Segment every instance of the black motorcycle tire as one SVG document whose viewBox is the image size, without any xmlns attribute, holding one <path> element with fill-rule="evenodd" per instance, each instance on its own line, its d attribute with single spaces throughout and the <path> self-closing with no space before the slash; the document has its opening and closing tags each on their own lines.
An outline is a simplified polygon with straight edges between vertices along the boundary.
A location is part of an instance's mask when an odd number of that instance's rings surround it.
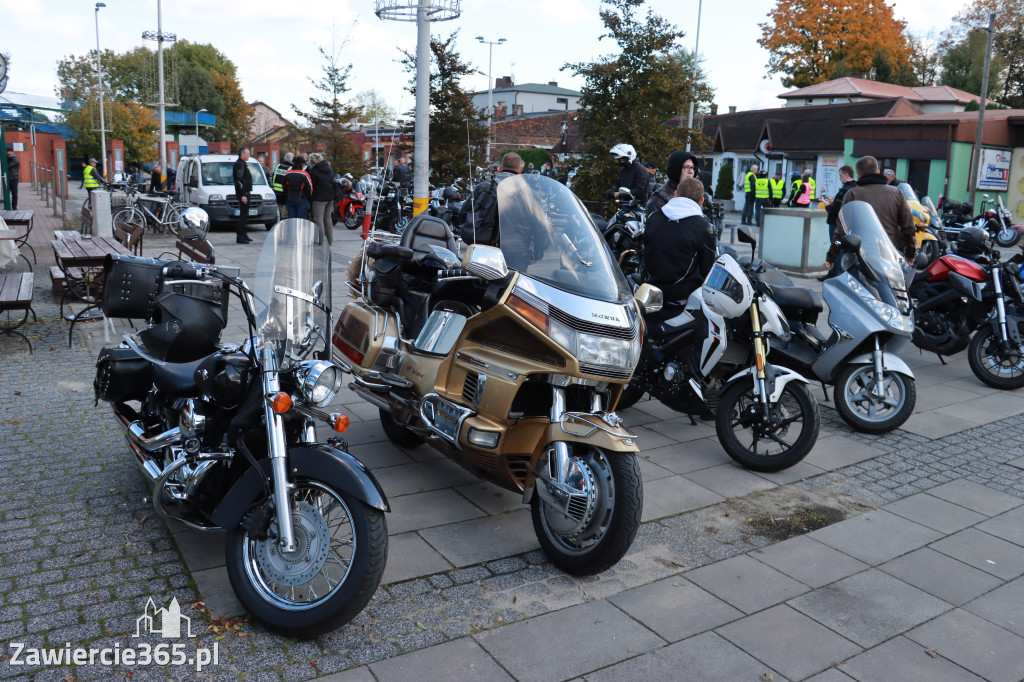
<svg viewBox="0 0 1024 682">
<path fill-rule="evenodd" d="M 1004 226 L 1001 221 L 993 220 L 986 225 L 992 235 L 997 245 L 1003 248 L 1008 248 L 1014 246 L 1020 241 L 1021 235 L 1016 232 L 1011 226 Z"/>
<path fill-rule="evenodd" d="M 424 439 L 419 436 L 409 429 L 398 422 L 384 409 L 379 409 L 380 419 L 383 430 L 391 442 L 400 447 L 407 448 L 415 448 L 424 443 Z"/>
<path fill-rule="evenodd" d="M 925 240 L 921 246 L 921 253 L 927 258 L 927 262 L 929 265 L 937 259 L 941 254 L 937 240 Z"/>
<path fill-rule="evenodd" d="M 267 591 L 273 591 L 270 585 L 254 586 L 253 580 L 260 571 L 257 558 L 245 559 L 250 550 L 249 543 L 274 542 L 272 538 L 261 540 L 250 537 L 243 523 L 226 534 L 226 567 L 231 584 L 241 604 L 270 630 L 288 637 L 307 639 L 335 630 L 350 621 L 362 611 L 375 594 L 385 569 L 388 547 L 388 534 L 384 513 L 323 482 L 312 479 L 294 480 L 297 491 L 311 485 L 328 490 L 338 506 L 332 505 L 334 512 L 343 508 L 351 524 L 354 548 L 349 567 L 340 584 L 323 603 L 307 608 L 289 608 L 283 595 L 277 595 L 282 605 L 271 603 Z"/>
<path fill-rule="evenodd" d="M 908 420 L 916 405 L 916 383 L 914 379 L 895 372 L 884 372 L 885 377 L 897 383 L 901 393 L 901 402 L 895 411 L 885 419 L 872 419 L 861 416 L 858 409 L 850 403 L 849 384 L 859 372 L 867 370 L 874 374 L 874 367 L 863 365 L 845 367 L 836 379 L 833 388 L 833 396 L 836 409 L 842 419 L 850 426 L 860 432 L 874 434 L 886 433 L 896 429 Z"/>
<path fill-rule="evenodd" d="M 998 370 L 1001 366 L 990 349 L 994 347 L 998 350 L 999 339 L 990 325 L 985 325 L 976 332 L 972 338 L 968 350 L 968 359 L 971 368 L 976 377 L 984 383 L 995 388 L 1003 390 L 1012 390 L 1024 387 L 1024 347 L 1018 347 L 1016 354 L 1020 374 L 1007 377 L 1001 376 Z"/>
<path fill-rule="evenodd" d="M 364 213 L 364 209 L 356 209 L 350 214 L 345 216 L 344 223 L 347 229 L 351 230 L 355 229 L 361 225 L 363 221 Z"/>
<path fill-rule="evenodd" d="M 816 441 L 820 426 L 820 419 L 817 404 L 803 383 L 793 380 L 785 386 L 781 398 L 788 394 L 797 402 L 803 426 L 800 435 L 785 452 L 775 455 L 760 454 L 756 452 L 756 441 L 752 442 L 753 450 L 741 443 L 734 429 L 737 424 L 732 422 L 734 413 L 743 397 L 753 397 L 753 386 L 746 376 L 724 389 L 720 397 L 715 420 L 718 438 L 728 455 L 736 462 L 745 468 L 760 472 L 777 472 L 797 464 L 808 454 Z"/>
<path fill-rule="evenodd" d="M 606 523 L 604 530 L 591 544 L 580 546 L 560 535 L 551 528 L 547 519 L 547 503 L 535 492 L 531 501 L 531 514 L 535 531 L 542 548 L 553 563 L 566 572 L 575 575 L 591 575 L 603 572 L 617 563 L 630 548 L 640 525 L 643 506 L 643 483 L 635 453 L 611 452 L 571 442 L 568 447 L 578 449 L 570 454 L 575 458 L 579 458 L 594 475 L 602 492 L 613 497 L 610 516 L 596 512 L 587 529 L 595 524 Z"/>
</svg>

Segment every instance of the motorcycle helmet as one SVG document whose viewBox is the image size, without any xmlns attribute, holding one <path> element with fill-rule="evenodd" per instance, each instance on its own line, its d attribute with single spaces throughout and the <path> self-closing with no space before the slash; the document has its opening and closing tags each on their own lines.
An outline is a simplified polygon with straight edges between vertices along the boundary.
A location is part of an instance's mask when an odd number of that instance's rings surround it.
<svg viewBox="0 0 1024 682">
<path fill-rule="evenodd" d="M 736 318 L 746 313 L 751 304 L 754 293 L 752 285 L 737 261 L 728 255 L 722 255 L 717 260 L 702 285 L 701 292 L 704 303 L 711 311 L 725 318 Z"/>
<path fill-rule="evenodd" d="M 341 190 L 346 193 L 351 191 L 352 187 L 352 182 L 347 178 L 340 178 L 339 185 Z"/>
<path fill-rule="evenodd" d="M 443 193 L 443 198 L 447 200 L 459 200 L 459 192 L 455 187 L 449 186 L 444 188 Z"/>
<path fill-rule="evenodd" d="M 960 232 L 956 241 L 956 252 L 960 255 L 971 257 L 982 255 L 986 253 L 987 249 L 988 236 L 985 230 L 979 227 L 968 227 Z"/>
<path fill-rule="evenodd" d="M 198 207 L 190 207 L 181 212 L 178 220 L 179 224 L 179 236 L 184 240 L 204 239 L 208 233 L 210 225 L 209 217 L 206 211 Z"/>
<path fill-rule="evenodd" d="M 636 151 L 632 145 L 620 143 L 611 148 L 610 153 L 615 159 L 620 160 L 625 159 L 628 163 L 632 163 L 637 157 Z"/>
</svg>

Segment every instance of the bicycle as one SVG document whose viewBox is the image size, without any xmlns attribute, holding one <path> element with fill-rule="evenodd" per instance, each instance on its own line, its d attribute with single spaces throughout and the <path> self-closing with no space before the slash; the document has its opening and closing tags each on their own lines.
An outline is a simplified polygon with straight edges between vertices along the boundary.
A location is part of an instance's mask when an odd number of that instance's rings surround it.
<svg viewBox="0 0 1024 682">
<path fill-rule="evenodd" d="M 163 233 L 166 229 L 176 236 L 178 232 L 178 220 L 181 213 L 188 205 L 173 201 L 168 195 L 151 195 L 139 196 L 139 191 L 137 186 L 130 184 L 125 187 L 126 196 L 126 205 L 113 216 L 114 223 L 130 223 L 150 228 L 155 233 Z M 154 211 L 150 206 L 159 205 Z"/>
</svg>

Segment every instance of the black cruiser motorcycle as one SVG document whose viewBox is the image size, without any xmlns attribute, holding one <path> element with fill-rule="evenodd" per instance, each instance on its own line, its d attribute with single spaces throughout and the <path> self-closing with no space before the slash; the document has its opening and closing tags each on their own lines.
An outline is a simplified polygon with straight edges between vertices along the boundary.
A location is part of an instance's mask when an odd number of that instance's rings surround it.
<svg viewBox="0 0 1024 682">
<path fill-rule="evenodd" d="M 331 327 L 329 252 L 322 231 L 312 222 L 293 218 L 275 225 L 260 252 L 253 289 L 226 268 L 130 257 L 107 257 L 102 308 L 108 317 L 149 320 L 146 329 L 125 336 L 119 347 L 101 350 L 94 386 L 97 400 L 110 402 L 139 468 L 152 490 L 152 504 L 159 515 L 201 530 L 226 529 L 226 563 L 231 584 L 242 605 L 270 629 L 289 636 L 311 637 L 339 627 L 357 615 L 372 597 L 383 574 L 387 554 L 386 499 L 376 480 L 336 437 L 320 444 L 315 429 L 316 421 L 326 421 L 339 434 L 347 428 L 348 416 L 326 412 L 341 385 L 342 370 L 320 358 L 328 344 Z M 249 338 L 229 346 L 219 338 L 227 320 L 227 293 L 238 296 L 249 326 Z M 204 239 L 209 224 L 202 209 L 187 209 L 181 219 L 183 236 Z"/>
</svg>

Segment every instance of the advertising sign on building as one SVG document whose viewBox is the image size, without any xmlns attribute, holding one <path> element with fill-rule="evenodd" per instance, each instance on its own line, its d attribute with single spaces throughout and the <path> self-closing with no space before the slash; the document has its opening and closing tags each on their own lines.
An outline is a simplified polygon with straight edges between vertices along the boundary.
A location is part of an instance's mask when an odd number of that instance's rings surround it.
<svg viewBox="0 0 1024 682">
<path fill-rule="evenodd" d="M 839 182 L 838 169 L 840 162 L 840 157 L 828 156 L 820 158 L 819 176 L 816 181 L 819 196 L 823 193 L 834 197 L 842 183 Z"/>
<path fill-rule="evenodd" d="M 1008 150 L 988 149 L 982 149 L 977 184 L 977 190 L 1008 191 L 1012 152 Z"/>
</svg>

